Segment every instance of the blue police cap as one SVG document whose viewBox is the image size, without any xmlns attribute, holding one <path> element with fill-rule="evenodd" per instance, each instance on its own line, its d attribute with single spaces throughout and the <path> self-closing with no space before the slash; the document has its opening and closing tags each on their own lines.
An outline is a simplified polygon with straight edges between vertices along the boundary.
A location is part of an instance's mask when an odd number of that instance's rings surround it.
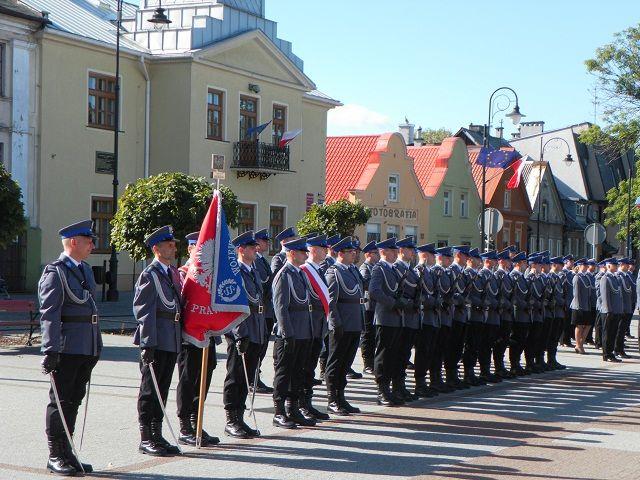
<svg viewBox="0 0 640 480">
<path fill-rule="evenodd" d="M 305 235 L 304 236 L 305 239 L 307 239 L 319 236 L 322 233 L 318 232 L 314 232 L 316 231 L 312 232 L 311 232 Z"/>
<path fill-rule="evenodd" d="M 279 233 L 275 238 L 276 241 L 279 242 L 288 238 L 291 238 L 297 236 L 295 229 L 292 227 L 288 227 Z"/>
<path fill-rule="evenodd" d="M 254 232 L 250 230 L 243 233 L 232 240 L 232 244 L 236 247 L 251 245 L 255 246 L 257 243 L 255 239 Z"/>
<path fill-rule="evenodd" d="M 329 236 L 327 239 L 327 244 L 331 247 L 335 244 L 339 242 L 341 239 L 340 235 L 338 234 L 334 234 L 336 235 Z"/>
<path fill-rule="evenodd" d="M 597 261 L 593 258 L 591 258 L 586 260 L 586 264 L 592 266 L 597 266 Z"/>
<path fill-rule="evenodd" d="M 474 248 L 469 251 L 469 256 L 473 258 L 480 259 L 481 259 L 481 257 L 478 248 Z"/>
<path fill-rule="evenodd" d="M 59 234 L 63 239 L 68 238 L 72 238 L 78 236 L 84 236 L 89 237 L 96 238 L 95 234 L 93 230 L 93 220 L 84 220 L 67 226 L 59 230 Z"/>
<path fill-rule="evenodd" d="M 333 245 L 332 248 L 335 252 L 339 252 L 344 250 L 353 249 L 355 248 L 352 237 L 348 236 L 342 239 L 338 242 Z"/>
<path fill-rule="evenodd" d="M 517 248 L 515 245 L 511 245 L 507 247 L 507 250 L 511 253 L 518 253 L 518 249 Z"/>
<path fill-rule="evenodd" d="M 498 258 L 497 254 L 496 254 L 495 250 L 489 250 L 491 251 L 484 252 L 480 254 L 480 257 L 484 260 L 497 260 Z"/>
<path fill-rule="evenodd" d="M 406 237 L 402 239 L 397 241 L 396 244 L 398 248 L 416 248 L 415 241 L 414 243 L 413 237 Z"/>
<path fill-rule="evenodd" d="M 199 235 L 200 232 L 198 230 L 197 232 L 193 232 L 185 236 L 185 240 L 187 241 L 188 245 L 193 245 L 197 244 L 198 239 Z"/>
<path fill-rule="evenodd" d="M 618 263 L 621 264 L 630 265 L 631 263 L 630 259 L 626 257 L 624 257 L 620 259 L 619 258 Z"/>
<path fill-rule="evenodd" d="M 451 257 L 452 255 L 451 248 L 449 247 L 443 247 L 436 249 L 436 255 L 441 256 Z"/>
<path fill-rule="evenodd" d="M 597 263 L 598 268 L 599 267 L 604 267 L 606 265 L 606 261 L 603 260 Z"/>
<path fill-rule="evenodd" d="M 543 259 L 544 258 L 538 255 L 532 255 L 527 258 L 529 264 L 541 264 Z"/>
<path fill-rule="evenodd" d="M 322 247 L 328 247 L 327 240 L 327 236 L 323 234 L 324 235 L 318 235 L 311 237 L 306 240 L 306 243 L 307 247 L 313 247 L 311 246 Z"/>
<path fill-rule="evenodd" d="M 575 260 L 574 259 L 574 256 L 570 254 L 568 255 L 566 255 L 563 259 L 564 262 L 571 261 Z"/>
<path fill-rule="evenodd" d="M 588 263 L 586 259 L 582 258 L 580 259 L 579 259 L 574 262 L 576 266 L 578 266 L 587 265 Z"/>
<path fill-rule="evenodd" d="M 145 244 L 150 248 L 159 243 L 165 241 L 175 241 L 173 234 L 173 227 L 169 225 L 159 228 L 150 234 L 145 240 Z"/>
<path fill-rule="evenodd" d="M 564 260 L 563 257 L 554 257 L 550 259 L 550 263 L 553 264 L 560 264 L 560 265 L 564 264 Z"/>
<path fill-rule="evenodd" d="M 434 254 L 436 253 L 435 244 L 436 243 L 429 243 L 427 244 L 421 245 L 416 247 L 419 252 L 429 253 Z"/>
<path fill-rule="evenodd" d="M 359 239 L 352 237 L 352 242 L 355 249 L 360 250 L 360 248 L 361 244 Z"/>
<path fill-rule="evenodd" d="M 264 228 L 254 232 L 254 236 L 256 239 L 265 240 L 267 241 L 270 240 L 270 237 L 268 229 Z"/>
<path fill-rule="evenodd" d="M 500 260 L 509 260 L 510 258 L 510 250 L 511 249 L 507 248 L 497 253 L 497 258 Z"/>
<path fill-rule="evenodd" d="M 362 246 L 362 251 L 363 253 L 367 253 L 371 251 L 377 250 L 376 242 L 374 241 L 372 241 L 368 243 L 363 247 Z"/>
<path fill-rule="evenodd" d="M 466 245 L 458 245 L 460 246 L 455 246 L 451 247 L 452 251 L 453 254 L 458 253 L 464 254 L 465 255 L 469 255 L 469 251 L 470 247 Z"/>
<path fill-rule="evenodd" d="M 613 257 L 606 259 L 605 262 L 607 264 L 618 265 L 619 263 L 617 259 Z"/>
<path fill-rule="evenodd" d="M 292 240 L 284 243 L 283 245 L 286 251 L 299 251 L 308 252 L 308 250 L 306 244 L 306 240 L 302 239 L 295 239 L 297 240 Z"/>
<path fill-rule="evenodd" d="M 514 263 L 523 261 L 527 260 L 527 257 L 525 252 L 519 252 L 512 258 L 512 262 L 514 262 Z"/>
<path fill-rule="evenodd" d="M 379 249 L 396 249 L 398 248 L 396 244 L 396 237 L 392 237 L 388 239 L 377 243 L 376 246 Z"/>
</svg>

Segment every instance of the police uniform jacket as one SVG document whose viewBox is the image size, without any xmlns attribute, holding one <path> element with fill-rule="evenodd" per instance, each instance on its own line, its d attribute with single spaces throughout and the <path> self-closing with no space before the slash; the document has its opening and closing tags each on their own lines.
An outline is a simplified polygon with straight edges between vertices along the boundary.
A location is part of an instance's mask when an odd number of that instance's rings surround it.
<svg viewBox="0 0 640 480">
<path fill-rule="evenodd" d="M 384 261 L 379 261 L 373 268 L 369 288 L 370 298 L 375 302 L 374 325 L 380 326 L 397 327 L 402 327 L 402 319 L 400 313 L 395 307 L 396 299 L 398 294 L 399 282 L 399 278 L 391 265 Z"/>
<path fill-rule="evenodd" d="M 466 323 L 467 319 L 467 308 L 466 308 L 468 292 L 468 278 L 464 273 L 464 269 L 456 263 L 452 263 L 448 270 L 449 270 L 453 283 L 453 293 L 452 300 L 454 308 L 453 309 L 453 321 L 461 323 Z"/>
<path fill-rule="evenodd" d="M 486 268 L 480 270 L 479 275 L 485 279 L 485 306 L 487 307 L 486 312 L 486 323 L 490 325 L 500 325 L 500 321 L 499 308 L 500 304 L 499 299 L 499 295 L 500 291 L 498 282 L 492 271 Z"/>
<path fill-rule="evenodd" d="M 624 312 L 624 308 L 622 294 L 622 288 L 618 276 L 611 272 L 606 272 L 600 279 L 601 313 L 621 314 Z"/>
<path fill-rule="evenodd" d="M 419 279 L 419 285 L 421 289 L 422 307 L 421 324 L 438 328 L 440 326 L 439 319 L 436 308 L 438 303 L 437 295 L 436 284 L 432 271 L 424 262 L 416 266 L 414 270 Z"/>
<path fill-rule="evenodd" d="M 250 310 L 250 315 L 233 329 L 227 336 L 231 337 L 235 340 L 246 338 L 252 343 L 258 344 L 262 344 L 266 343 L 267 339 L 266 323 L 263 300 L 262 280 L 255 268 L 250 269 L 245 264 L 240 264 L 240 270 Z"/>
<path fill-rule="evenodd" d="M 431 270 L 435 280 L 438 304 L 437 310 L 441 327 L 442 326 L 451 327 L 453 319 L 453 280 L 449 271 L 441 266 L 436 264 Z"/>
<path fill-rule="evenodd" d="M 330 298 L 330 310 L 328 318 L 329 330 L 335 330 L 336 327 L 342 327 L 345 332 L 361 332 L 364 325 L 364 301 L 363 288 L 357 270 L 350 268 L 346 265 L 337 262 L 329 267 L 325 275 L 328 286 Z"/>
<path fill-rule="evenodd" d="M 408 305 L 403 311 L 403 326 L 412 329 L 419 329 L 421 321 L 419 316 L 421 300 L 420 298 L 421 292 L 419 284 L 419 279 L 415 272 L 402 261 L 398 260 L 394 263 L 394 267 L 403 279 L 401 283 L 402 295 L 408 301 Z"/>
<path fill-rule="evenodd" d="M 336 259 L 328 255 L 327 255 L 323 261 L 320 265 L 320 268 L 323 274 L 325 274 L 330 266 L 331 266 L 336 263 Z"/>
<path fill-rule="evenodd" d="M 588 274 L 584 273 L 579 273 L 573 276 L 573 298 L 570 307 L 573 310 L 591 312 L 591 282 L 588 277 Z"/>
<path fill-rule="evenodd" d="M 307 285 L 309 292 L 312 309 L 311 315 L 312 319 L 312 325 L 315 339 L 321 339 L 325 337 L 328 331 L 327 316 L 326 318 L 324 307 L 320 298 L 315 292 L 308 280 Z M 307 267 L 315 270 L 318 274 L 322 282 L 326 283 L 326 279 L 324 273 L 319 270 L 321 269 L 308 261 L 306 263 Z"/>
<path fill-rule="evenodd" d="M 95 301 L 95 293 L 96 285 L 90 265 L 85 262 L 81 262 L 82 270 L 74 264 L 72 260 L 64 254 L 60 254 L 59 259 L 47 265 L 44 270 L 38 285 L 38 289 L 41 317 L 42 344 L 41 349 L 44 353 L 52 352 L 72 354 L 99 356 L 102 348 L 102 342 Z"/>
<path fill-rule="evenodd" d="M 272 275 L 275 276 L 283 266 L 287 263 L 286 252 L 283 250 L 274 255 L 271 260 L 271 266 L 270 264 Z"/>
<path fill-rule="evenodd" d="M 598 272 L 595 276 L 595 281 L 596 303 L 596 309 L 598 312 L 602 312 L 601 308 L 602 308 L 601 304 L 602 300 L 601 298 L 600 281 L 604 273 L 599 271 Z"/>
<path fill-rule="evenodd" d="M 514 321 L 518 323 L 531 323 L 531 310 L 530 285 L 524 275 L 518 270 L 514 269 L 509 273 L 509 277 L 513 283 L 514 288 L 512 300 L 513 300 Z"/>
<path fill-rule="evenodd" d="M 471 322 L 481 323 L 485 323 L 485 308 L 488 307 L 485 303 L 485 292 L 486 282 L 482 276 L 479 273 L 472 269 L 467 269 L 465 270 L 471 282 L 469 289 L 469 293 L 468 297 L 470 313 L 469 318 Z"/>
<path fill-rule="evenodd" d="M 635 292 L 633 288 L 633 284 L 631 276 L 626 272 L 619 271 L 617 272 L 621 289 L 622 298 L 623 302 L 623 314 L 633 314 L 633 308 L 634 296 Z"/>
<path fill-rule="evenodd" d="M 553 318 L 555 310 L 554 282 L 550 274 L 544 274 L 542 275 L 544 286 L 544 295 L 543 293 L 544 301 L 544 318 Z"/>
<path fill-rule="evenodd" d="M 367 260 L 360 265 L 359 270 L 361 276 L 363 281 L 364 292 L 365 298 L 365 310 L 369 312 L 375 311 L 375 301 L 370 298 L 369 291 L 369 285 L 374 265 Z"/>
<path fill-rule="evenodd" d="M 133 312 L 138 324 L 134 337 L 134 343 L 142 348 L 153 348 L 164 351 L 179 353 L 181 348 L 181 307 L 182 299 L 180 294 L 181 286 L 173 278 L 178 278 L 177 269 L 170 267 L 168 268 L 175 273 L 171 279 L 159 260 L 154 260 L 141 273 L 136 283 L 133 302 Z"/>
<path fill-rule="evenodd" d="M 499 311 L 501 322 L 513 322 L 514 316 L 513 302 L 514 290 L 515 285 L 507 271 L 499 267 L 494 274 L 495 277 L 499 285 Z"/>
<path fill-rule="evenodd" d="M 559 274 L 560 278 L 562 279 L 562 283 L 564 292 L 564 305 L 569 309 L 573 298 L 573 278 L 575 275 L 573 271 L 564 267 Z"/>
<path fill-rule="evenodd" d="M 543 320 L 544 295 L 545 285 L 541 276 L 542 275 L 538 275 L 532 270 L 527 276 L 527 280 L 529 284 L 531 305 L 531 322 L 542 322 Z"/>
<path fill-rule="evenodd" d="M 598 297 L 596 281 L 596 277 L 594 273 L 586 272 L 585 275 L 589 281 L 590 289 L 590 307 L 591 311 L 596 311 L 597 307 Z"/>
<path fill-rule="evenodd" d="M 260 277 L 262 284 L 264 311 L 265 318 L 269 319 L 273 319 L 272 288 L 273 276 L 271 268 L 269 263 L 265 257 L 259 254 L 254 261 L 254 265 Z"/>
<path fill-rule="evenodd" d="M 294 338 L 298 340 L 307 340 L 314 337 L 312 325 L 310 296 L 305 273 L 287 261 L 274 278 L 273 287 L 273 300 L 274 312 L 277 325 L 276 334 L 283 338 Z"/>
<path fill-rule="evenodd" d="M 551 271 L 550 276 L 552 280 L 553 287 L 554 305 L 554 314 L 555 318 L 564 318 L 565 314 L 565 302 L 566 296 L 565 294 L 563 281 L 559 274 Z M 572 298 L 574 293 L 573 290 L 573 285 L 572 288 Z"/>
</svg>

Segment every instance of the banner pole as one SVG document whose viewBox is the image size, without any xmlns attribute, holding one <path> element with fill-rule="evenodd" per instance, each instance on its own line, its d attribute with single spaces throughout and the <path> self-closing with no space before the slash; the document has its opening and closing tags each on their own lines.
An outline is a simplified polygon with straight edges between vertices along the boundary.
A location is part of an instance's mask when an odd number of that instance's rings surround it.
<svg viewBox="0 0 640 480">
<path fill-rule="evenodd" d="M 202 353 L 202 360 L 200 380 L 199 391 L 199 399 L 197 419 L 196 440 L 196 448 L 201 448 L 202 444 L 203 418 L 204 403 L 205 399 L 207 374 L 208 363 L 209 347 L 204 347 Z"/>
</svg>

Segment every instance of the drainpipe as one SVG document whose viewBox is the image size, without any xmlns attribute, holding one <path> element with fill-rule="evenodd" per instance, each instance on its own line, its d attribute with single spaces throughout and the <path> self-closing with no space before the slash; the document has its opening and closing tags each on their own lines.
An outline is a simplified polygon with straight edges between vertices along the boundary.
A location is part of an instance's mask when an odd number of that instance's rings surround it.
<svg viewBox="0 0 640 480">
<path fill-rule="evenodd" d="M 140 61 L 140 68 L 144 77 L 146 82 L 145 97 L 145 127 L 144 150 L 144 178 L 149 178 L 149 155 L 150 123 L 150 105 L 151 89 L 150 78 L 144 57 L 142 55 L 139 57 Z"/>
</svg>

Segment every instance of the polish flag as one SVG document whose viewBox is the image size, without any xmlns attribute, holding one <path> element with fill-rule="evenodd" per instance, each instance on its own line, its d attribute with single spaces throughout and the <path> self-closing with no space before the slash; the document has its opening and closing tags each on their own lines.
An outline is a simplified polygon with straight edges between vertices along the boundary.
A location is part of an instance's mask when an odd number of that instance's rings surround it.
<svg viewBox="0 0 640 480">
<path fill-rule="evenodd" d="M 320 276 L 316 269 L 311 266 L 307 264 L 303 264 L 300 268 L 304 271 L 316 295 L 319 297 L 326 315 L 330 314 L 329 313 L 329 292 L 327 286 Z"/>
<path fill-rule="evenodd" d="M 511 166 L 515 172 L 509 181 L 506 188 L 509 189 L 515 189 L 519 187 L 522 174 L 525 165 L 521 158 L 514 162 Z"/>
<path fill-rule="evenodd" d="M 284 132 L 284 133 L 279 142 L 279 147 L 282 148 L 286 146 L 300 134 L 302 133 L 302 128 L 297 130 Z"/>
</svg>

